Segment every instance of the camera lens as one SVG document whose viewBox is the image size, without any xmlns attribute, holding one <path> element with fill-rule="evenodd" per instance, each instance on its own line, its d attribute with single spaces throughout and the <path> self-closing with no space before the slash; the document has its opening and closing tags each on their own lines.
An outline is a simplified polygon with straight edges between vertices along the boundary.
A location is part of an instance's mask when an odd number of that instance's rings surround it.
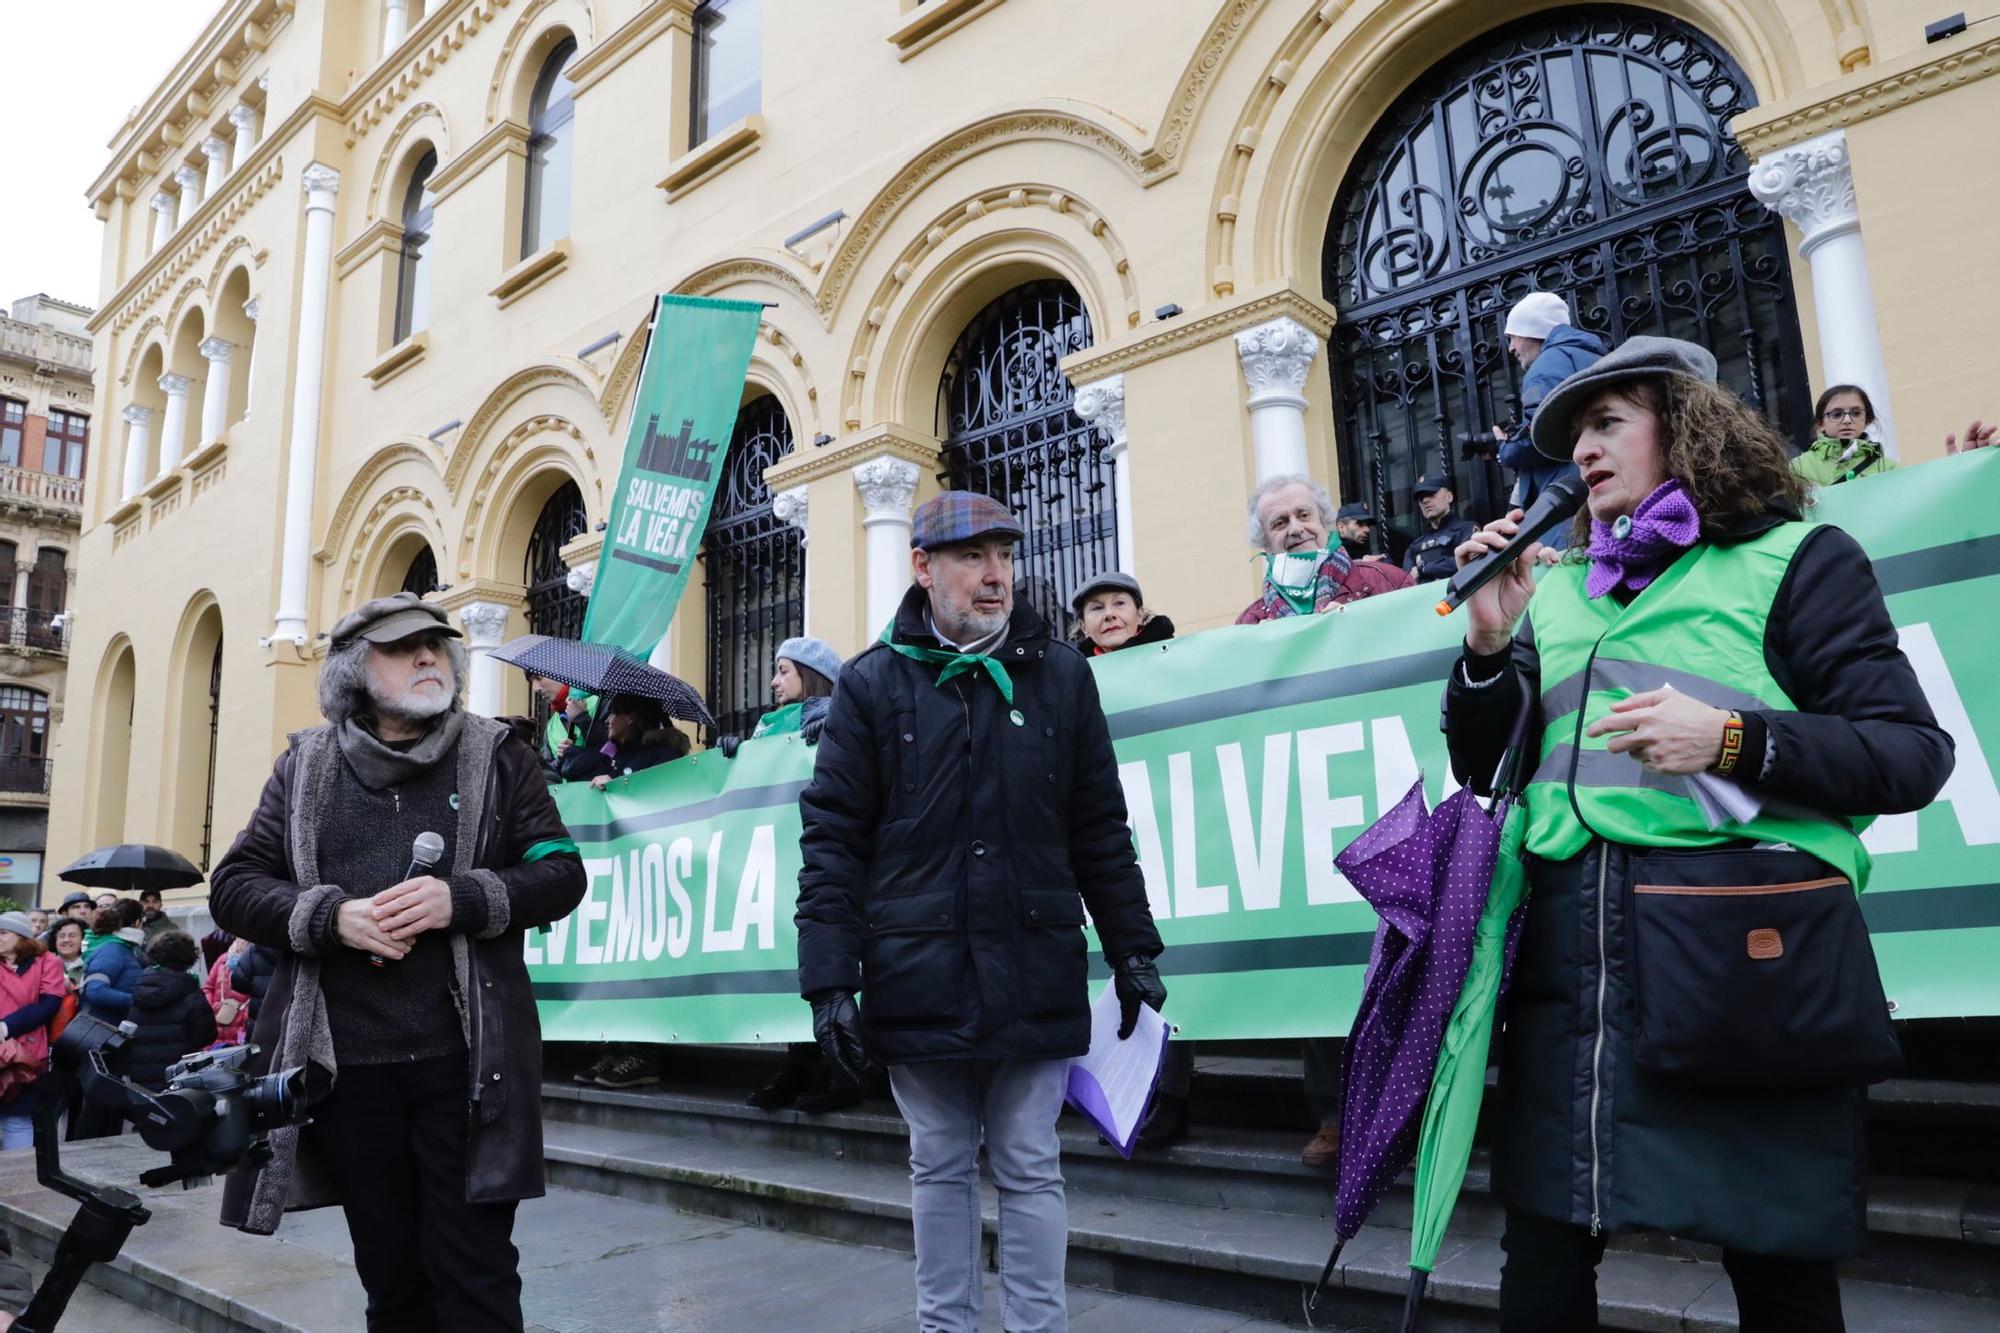
<svg viewBox="0 0 2000 1333">
<path fill-rule="evenodd" d="M 299 1068 L 267 1075 L 255 1080 L 243 1089 L 240 1099 L 254 1124 L 272 1126 L 292 1124 L 302 1119 L 304 1070 Z"/>
</svg>

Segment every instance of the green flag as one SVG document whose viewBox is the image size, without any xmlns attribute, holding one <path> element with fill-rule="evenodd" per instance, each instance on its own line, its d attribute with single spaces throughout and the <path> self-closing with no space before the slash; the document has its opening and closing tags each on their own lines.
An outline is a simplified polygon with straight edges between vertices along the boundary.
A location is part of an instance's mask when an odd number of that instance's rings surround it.
<svg viewBox="0 0 2000 1333">
<path fill-rule="evenodd" d="M 644 658 L 667 632 L 695 559 L 724 462 L 762 309 L 758 303 L 676 295 L 660 296 L 582 636 L 585 641 L 615 644 Z"/>
</svg>

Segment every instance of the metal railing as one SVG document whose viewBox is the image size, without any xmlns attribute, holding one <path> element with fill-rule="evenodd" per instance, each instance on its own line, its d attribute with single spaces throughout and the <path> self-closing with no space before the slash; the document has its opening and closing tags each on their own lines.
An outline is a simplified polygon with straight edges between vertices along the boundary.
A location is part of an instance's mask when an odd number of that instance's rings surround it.
<svg viewBox="0 0 2000 1333">
<path fill-rule="evenodd" d="M 60 507 L 81 509 L 83 483 L 81 479 L 0 463 L 0 495 L 16 496 Z"/>
<path fill-rule="evenodd" d="M 0 627 L 4 627 L 4 647 L 29 648 L 47 652 L 66 653 L 69 645 L 69 626 L 65 612 L 51 612 L 24 607 L 0 607 Z"/>
<path fill-rule="evenodd" d="M 20 755 L 0 755 L 0 792 L 13 793 L 47 794 L 50 790 L 53 762 L 51 758 Z"/>
</svg>

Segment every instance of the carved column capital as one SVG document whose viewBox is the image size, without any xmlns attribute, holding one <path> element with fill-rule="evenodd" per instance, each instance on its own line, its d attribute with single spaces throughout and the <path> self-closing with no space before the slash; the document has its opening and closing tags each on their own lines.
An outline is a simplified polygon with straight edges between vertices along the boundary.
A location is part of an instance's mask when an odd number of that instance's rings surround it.
<svg viewBox="0 0 2000 1333">
<path fill-rule="evenodd" d="M 190 377 L 176 373 L 168 372 L 160 376 L 157 381 L 157 387 L 171 397 L 184 397 L 189 391 L 192 384 Z"/>
<path fill-rule="evenodd" d="M 1096 428 L 1103 436 L 1107 445 L 1107 455 L 1115 461 L 1127 449 L 1125 385 L 1122 373 L 1077 387 L 1072 407 L 1079 418 Z"/>
<path fill-rule="evenodd" d="M 499 646 L 503 640 L 509 609 L 505 604 L 486 602 L 470 602 L 460 607 L 460 618 L 466 632 L 468 647 L 478 649 L 488 649 Z"/>
<path fill-rule="evenodd" d="M 257 120 L 258 112 L 253 108 L 246 105 L 239 105 L 230 111 L 227 118 L 240 134 L 253 128 Z"/>
<path fill-rule="evenodd" d="M 210 362 L 228 363 L 236 346 L 221 338 L 212 337 L 204 340 L 199 344 L 198 349 L 201 355 Z"/>
<path fill-rule="evenodd" d="M 337 169 L 316 161 L 307 165 L 302 171 L 301 182 L 307 209 L 321 208 L 331 211 L 334 205 L 334 199 L 341 182 L 341 176 Z"/>
<path fill-rule="evenodd" d="M 909 523 L 921 472 L 915 463 L 892 456 L 882 456 L 857 465 L 853 470 L 854 480 L 863 502 L 864 525 L 881 522 Z"/>
<path fill-rule="evenodd" d="M 1313 361 L 1319 351 L 1319 339 L 1311 330 L 1289 316 L 1279 318 L 1236 334 L 1238 356 L 1250 391 L 1249 402 L 1253 408 L 1266 399 L 1298 400 L 1303 407 L 1303 390 Z"/>
<path fill-rule="evenodd" d="M 774 516 L 783 522 L 800 530 L 803 536 L 809 536 L 808 517 L 808 486 L 802 485 L 778 492 L 773 496 L 772 505 Z"/>
<path fill-rule="evenodd" d="M 222 159 L 226 153 L 229 146 L 227 142 L 219 136 L 211 135 L 203 139 L 200 146 L 205 157 L 211 160 Z"/>
<path fill-rule="evenodd" d="M 580 562 L 568 568 L 565 580 L 566 587 L 572 592 L 588 598 L 594 585 L 594 578 L 598 563 L 595 559 Z"/>
<path fill-rule="evenodd" d="M 175 170 L 172 177 L 184 192 L 198 193 L 203 179 L 202 171 L 190 165 L 183 165 Z"/>
<path fill-rule="evenodd" d="M 163 215 L 171 215 L 177 207 L 177 202 L 173 195 L 164 191 L 159 191 L 153 196 L 149 205 L 152 210 Z"/>
<path fill-rule="evenodd" d="M 242 308 L 245 315 L 253 324 L 258 321 L 261 311 L 260 298 L 252 298 L 244 303 Z"/>
<path fill-rule="evenodd" d="M 1814 250 L 1833 237 L 1857 229 L 1859 220 L 1854 179 L 1844 131 L 1838 129 L 1773 153 L 1757 162 L 1749 173 L 1748 186 L 1756 199 L 1802 229 L 1801 252 L 1809 261 Z"/>
<path fill-rule="evenodd" d="M 149 427 L 153 414 L 153 409 L 135 404 L 126 406 L 121 412 L 121 418 L 130 426 L 141 428 Z"/>
</svg>

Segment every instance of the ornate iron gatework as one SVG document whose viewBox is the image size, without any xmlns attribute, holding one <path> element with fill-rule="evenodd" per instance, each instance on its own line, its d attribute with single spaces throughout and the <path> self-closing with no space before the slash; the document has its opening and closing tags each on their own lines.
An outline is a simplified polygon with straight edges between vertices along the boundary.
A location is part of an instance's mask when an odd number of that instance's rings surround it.
<svg viewBox="0 0 2000 1333">
<path fill-rule="evenodd" d="M 439 581 L 439 573 L 435 554 L 427 542 L 414 555 L 403 579 L 400 590 L 413 593 L 419 597 L 425 596 L 437 588 Z"/>
<path fill-rule="evenodd" d="M 804 534 L 775 515 L 763 471 L 789 454 L 794 438 L 781 405 L 773 395 L 763 395 L 744 405 L 739 411 L 700 552 L 706 580 L 707 700 L 719 734 L 750 735 L 760 717 L 775 704 L 770 685 L 776 649 L 784 640 L 804 633 Z"/>
<path fill-rule="evenodd" d="M 529 538 L 525 556 L 523 580 L 526 586 L 526 618 L 529 632 L 573 639 L 581 638 L 587 599 L 568 588 L 567 569 L 559 555 L 563 546 L 587 530 L 588 520 L 580 490 L 575 481 L 565 481 L 545 502 Z M 530 694 L 530 705 L 538 730 L 549 720 L 549 707 L 539 694 Z"/>
<path fill-rule="evenodd" d="M 1342 315 L 1331 341 L 1344 500 L 1370 500 L 1387 520 L 1414 527 L 1414 478 L 1442 467 L 1457 478 L 1460 512 L 1482 521 L 1500 513 L 1509 492 L 1490 427 L 1519 419 L 1519 371 L 1501 329 L 1510 305 L 1533 289 L 1556 290 L 1569 301 L 1575 323 L 1612 345 L 1636 333 L 1688 338 L 1716 352 L 1722 380 L 1791 435 L 1801 434 L 1811 413 L 1782 222 L 1748 195 L 1746 157 L 1725 127 L 1756 101 L 1747 77 L 1709 38 L 1665 16 L 1624 8 L 1562 10 L 1498 30 L 1447 59 L 1410 90 L 1374 130 L 1342 185 L 1323 256 L 1325 291 Z"/>
<path fill-rule="evenodd" d="M 938 392 L 944 485 L 987 494 L 1007 504 L 1027 532 L 1016 557 L 1019 592 L 1061 633 L 1070 625 L 1069 599 L 1084 580 L 1115 565 L 1117 556 L 1114 473 L 1099 432 L 1072 411 L 1074 389 L 1059 368 L 1060 359 L 1093 343 L 1090 321 L 1076 292 L 1067 283 L 1048 279 L 1019 286 L 985 308 L 963 331 L 946 364 Z"/>
</svg>

